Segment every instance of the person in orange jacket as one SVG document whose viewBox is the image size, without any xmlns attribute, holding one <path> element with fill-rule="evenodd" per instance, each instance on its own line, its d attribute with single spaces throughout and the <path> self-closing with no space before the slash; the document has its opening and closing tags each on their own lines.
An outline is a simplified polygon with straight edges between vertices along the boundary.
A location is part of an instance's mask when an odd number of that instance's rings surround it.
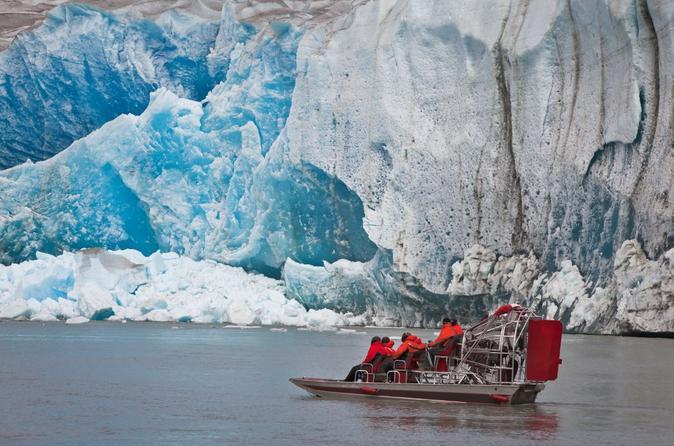
<svg viewBox="0 0 674 446">
<path fill-rule="evenodd" d="M 419 337 L 415 335 L 410 333 L 407 339 L 407 341 L 413 344 L 423 344 L 423 340 Z"/>
<path fill-rule="evenodd" d="M 404 333 L 401 338 L 402 343 L 395 352 L 395 353 L 392 357 L 394 360 L 399 358 L 405 353 L 409 351 L 413 353 L 422 350 L 426 348 L 426 345 L 421 342 L 419 338 L 414 335 L 410 333 Z"/>
<path fill-rule="evenodd" d="M 429 342 L 427 347 L 434 347 L 443 344 L 447 341 L 452 337 L 458 334 L 452 323 L 453 321 L 446 317 L 442 320 L 443 324 L 440 332 L 438 336 L 435 340 Z"/>
<path fill-rule="evenodd" d="M 386 372 L 392 370 L 394 361 L 401 358 L 406 353 L 414 354 L 415 353 L 425 349 L 426 345 L 422 342 L 420 342 L 420 339 L 408 332 L 402 334 L 400 346 L 395 350 L 394 354 L 390 356 L 381 364 L 380 369 L 381 371 Z"/>
<path fill-rule="evenodd" d="M 452 338 L 454 341 L 454 345 L 459 341 L 459 337 L 464 333 L 462 329 L 455 319 L 444 318 L 442 328 L 437 338 L 433 341 L 429 342 L 428 347 L 429 358 L 434 364 L 435 356 L 439 354 L 446 355 L 454 350 L 454 348 L 451 342 Z"/>
<path fill-rule="evenodd" d="M 352 368 L 345 379 L 345 381 L 355 381 L 355 376 L 357 371 L 362 368 L 362 364 L 372 364 L 384 357 L 390 356 L 389 350 L 393 351 L 389 348 L 387 349 L 383 344 L 391 341 L 387 336 L 382 339 L 378 336 L 374 336 L 371 340 L 370 347 L 363 361 Z"/>
</svg>

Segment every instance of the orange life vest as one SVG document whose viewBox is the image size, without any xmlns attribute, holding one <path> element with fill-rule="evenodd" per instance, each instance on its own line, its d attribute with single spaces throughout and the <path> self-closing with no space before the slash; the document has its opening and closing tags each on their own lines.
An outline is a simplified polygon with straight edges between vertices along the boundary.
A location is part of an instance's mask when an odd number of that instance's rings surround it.
<svg viewBox="0 0 674 446">
<path fill-rule="evenodd" d="M 452 337 L 460 333 L 456 333 L 456 326 L 452 326 L 451 323 L 444 323 L 438 337 L 430 344 L 433 346 L 442 343 Z"/>
</svg>

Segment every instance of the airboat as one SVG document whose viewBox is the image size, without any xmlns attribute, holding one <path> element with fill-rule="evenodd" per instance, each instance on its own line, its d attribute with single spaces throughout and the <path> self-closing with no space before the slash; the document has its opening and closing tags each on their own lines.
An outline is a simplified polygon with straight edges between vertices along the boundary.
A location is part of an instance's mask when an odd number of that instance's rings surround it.
<svg viewBox="0 0 674 446">
<path fill-rule="evenodd" d="M 538 394 L 545 388 L 545 382 L 557 379 L 560 357 L 562 326 L 560 321 L 543 319 L 527 307 L 508 304 L 502 306 L 465 331 L 463 335 L 450 338 L 434 355 L 425 349 L 393 362 L 393 369 L 386 372 L 380 371 L 380 363 L 362 364 L 354 382 L 331 379 L 309 378 L 291 378 L 290 382 L 319 397 L 344 398 L 387 398 L 459 403 L 519 404 L 534 403 Z"/>
</svg>

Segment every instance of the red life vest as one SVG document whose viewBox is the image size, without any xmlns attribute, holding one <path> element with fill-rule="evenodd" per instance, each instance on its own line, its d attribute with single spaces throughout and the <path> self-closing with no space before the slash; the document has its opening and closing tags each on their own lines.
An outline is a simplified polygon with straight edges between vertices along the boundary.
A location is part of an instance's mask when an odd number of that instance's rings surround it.
<svg viewBox="0 0 674 446">
<path fill-rule="evenodd" d="M 393 355 L 396 351 L 392 348 L 394 345 L 394 341 L 390 340 L 386 344 L 382 344 L 383 350 L 385 356 L 389 356 Z"/>
<path fill-rule="evenodd" d="M 362 363 L 369 363 L 375 358 L 377 354 L 384 354 L 384 348 L 381 342 L 376 342 L 371 344 L 369 349 Z"/>
</svg>

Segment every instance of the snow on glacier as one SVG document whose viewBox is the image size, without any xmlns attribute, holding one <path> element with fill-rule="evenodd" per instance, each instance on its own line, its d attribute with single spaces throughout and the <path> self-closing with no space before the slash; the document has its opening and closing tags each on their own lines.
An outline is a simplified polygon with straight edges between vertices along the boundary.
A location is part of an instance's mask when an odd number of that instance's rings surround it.
<svg viewBox="0 0 674 446">
<path fill-rule="evenodd" d="M 52 10 L 39 28 L 19 35 L 8 49 L 0 53 L 0 169 L 21 163 L 28 159 L 35 161 L 45 159 L 67 147 L 70 143 L 123 113 L 140 113 L 147 105 L 150 93 L 160 85 L 183 97 L 202 99 L 223 76 L 222 69 L 228 62 L 226 57 L 208 59 L 210 49 L 214 47 L 219 30 L 219 22 L 200 18 L 177 10 L 166 11 L 154 20 L 143 19 L 130 14 L 105 12 L 85 5 L 64 5 Z M 241 25 L 236 35 L 230 35 L 229 39 L 244 40 L 249 35 Z"/>
<path fill-rule="evenodd" d="M 135 250 L 107 251 L 99 249 L 91 249 L 72 253 L 68 252 L 56 257 L 40 252 L 36 260 L 0 267 L 0 318 L 25 319 L 44 321 L 64 320 L 68 323 L 82 323 L 88 320 L 178 321 L 187 322 L 306 326 L 318 329 L 361 322 L 359 318 L 348 314 L 340 314 L 328 309 L 306 310 L 298 301 L 285 298 L 282 282 L 211 261 L 197 261 L 172 253 L 155 253 L 147 257 Z"/>
</svg>

